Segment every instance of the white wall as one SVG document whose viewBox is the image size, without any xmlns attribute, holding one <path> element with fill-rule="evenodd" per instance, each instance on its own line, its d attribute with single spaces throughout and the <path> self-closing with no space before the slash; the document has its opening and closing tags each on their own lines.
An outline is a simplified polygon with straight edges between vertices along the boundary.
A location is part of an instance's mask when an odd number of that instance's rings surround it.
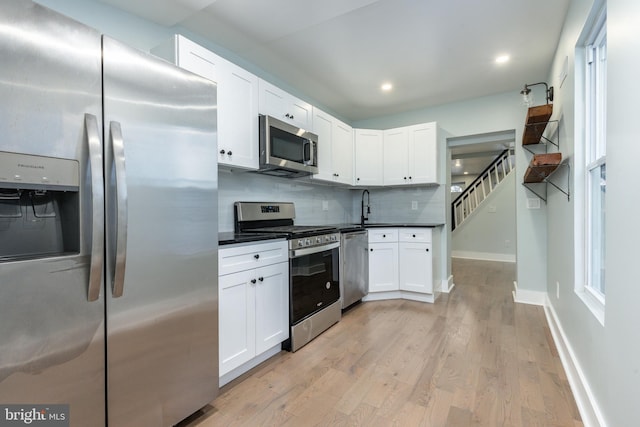
<svg viewBox="0 0 640 427">
<path fill-rule="evenodd" d="M 608 37 L 607 197 L 606 214 L 606 282 L 607 290 L 604 327 L 599 323 L 574 291 L 575 284 L 574 265 L 574 227 L 581 227 L 574 220 L 574 196 L 569 203 L 562 193 L 551 193 L 548 206 L 548 297 L 575 357 L 575 362 L 584 377 L 585 385 L 592 393 L 596 412 L 600 412 L 604 424 L 611 426 L 640 426 L 640 334 L 637 329 L 640 324 L 640 288 L 632 267 L 637 261 L 639 251 L 636 244 L 640 239 L 640 228 L 634 220 L 636 212 L 640 211 L 640 199 L 630 196 L 629 183 L 633 181 L 640 152 L 637 135 L 637 123 L 640 111 L 636 98 L 640 90 L 638 76 L 640 72 L 640 3 L 636 0 L 608 0 Z M 554 107 L 561 120 L 560 147 L 565 157 L 573 158 L 575 144 L 581 144 L 580 131 L 575 122 L 575 93 L 582 88 L 574 76 L 576 43 L 594 3 L 594 0 L 574 0 L 571 5 L 548 80 L 555 86 L 557 96 Z M 560 89 L 558 76 L 567 56 L 570 74 Z M 556 295 L 556 281 L 560 286 L 559 299 Z M 572 189 L 576 178 L 572 177 Z"/>
<path fill-rule="evenodd" d="M 470 217 L 453 231 L 451 244 L 452 256 L 464 258 L 481 259 L 512 262 L 516 262 L 516 220 L 515 203 L 516 173 L 511 173 L 499 184 L 471 215 Z"/>
</svg>

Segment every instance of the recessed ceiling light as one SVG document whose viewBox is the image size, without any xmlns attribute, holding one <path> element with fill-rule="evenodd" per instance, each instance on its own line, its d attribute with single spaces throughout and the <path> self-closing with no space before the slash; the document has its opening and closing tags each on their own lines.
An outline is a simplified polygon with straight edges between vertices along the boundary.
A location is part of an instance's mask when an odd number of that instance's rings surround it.
<svg viewBox="0 0 640 427">
<path fill-rule="evenodd" d="M 464 171 L 463 173 L 464 175 L 468 175 L 470 173 L 468 171 Z"/>
<path fill-rule="evenodd" d="M 388 83 L 383 83 L 381 86 L 381 90 L 386 92 L 390 91 L 393 87 L 392 84 L 387 82 Z"/>
<path fill-rule="evenodd" d="M 496 63 L 501 64 L 508 62 L 510 60 L 510 56 L 508 55 L 499 55 L 501 56 L 497 56 L 495 60 Z"/>
</svg>

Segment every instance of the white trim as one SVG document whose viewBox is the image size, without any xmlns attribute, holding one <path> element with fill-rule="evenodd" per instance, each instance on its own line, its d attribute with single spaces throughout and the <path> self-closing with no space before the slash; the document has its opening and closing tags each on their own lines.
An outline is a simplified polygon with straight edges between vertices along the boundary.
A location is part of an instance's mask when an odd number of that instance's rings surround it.
<svg viewBox="0 0 640 427">
<path fill-rule="evenodd" d="M 421 302 L 434 303 L 436 298 L 435 294 L 424 294 L 415 292 L 405 291 L 401 291 L 399 290 L 397 291 L 371 292 L 364 297 L 363 297 L 362 301 L 376 301 L 394 299 L 403 299 L 416 301 Z"/>
<path fill-rule="evenodd" d="M 604 419 L 596 400 L 570 344 L 547 294 L 545 308 L 544 309 L 548 324 L 566 374 L 584 425 L 586 427 L 607 427 Z"/>
<path fill-rule="evenodd" d="M 223 375 L 219 377 L 219 386 L 221 387 L 225 385 L 245 373 L 282 351 L 281 344 L 277 344 L 277 345 L 246 362 L 240 366 Z"/>
<path fill-rule="evenodd" d="M 520 289 L 518 289 L 517 283 L 518 282 L 514 281 L 514 287 L 513 296 L 514 302 L 519 303 L 535 305 L 540 306 L 544 306 L 547 297 L 545 292 L 539 291 L 535 291 Z"/>
<path fill-rule="evenodd" d="M 451 275 L 446 279 L 441 281 L 441 288 L 440 288 L 442 293 L 450 293 L 453 289 L 455 285 L 453 281 L 453 275 Z"/>
<path fill-rule="evenodd" d="M 488 261 L 509 262 L 516 262 L 516 254 L 509 254 L 489 253 L 485 252 L 463 251 L 452 250 L 451 256 L 452 258 L 471 259 Z"/>
</svg>

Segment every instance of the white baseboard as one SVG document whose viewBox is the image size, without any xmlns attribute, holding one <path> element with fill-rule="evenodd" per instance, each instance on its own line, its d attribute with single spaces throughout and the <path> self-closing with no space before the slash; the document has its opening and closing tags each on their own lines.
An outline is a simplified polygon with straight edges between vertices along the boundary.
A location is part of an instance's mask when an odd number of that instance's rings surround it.
<svg viewBox="0 0 640 427">
<path fill-rule="evenodd" d="M 365 302 L 368 301 L 377 301 L 393 299 L 404 299 L 416 301 L 421 302 L 434 303 L 436 298 L 435 294 L 424 294 L 415 292 L 405 291 L 399 291 L 370 292 L 361 300 Z"/>
<path fill-rule="evenodd" d="M 465 251 L 461 251 L 453 250 L 451 254 L 452 258 L 472 259 L 479 260 L 491 261 L 508 262 L 516 262 L 516 258 L 515 254 L 509 254 L 489 253 L 483 252 Z"/>
<path fill-rule="evenodd" d="M 440 292 L 445 293 L 450 293 L 453 289 L 455 285 L 453 281 L 453 275 L 452 275 L 447 278 L 449 279 L 443 280 L 441 281 L 441 285 Z"/>
<path fill-rule="evenodd" d="M 219 386 L 221 387 L 225 385 L 255 367 L 277 354 L 281 351 L 281 344 L 277 344 L 277 345 L 259 355 L 227 373 L 220 376 L 219 379 Z"/>
<path fill-rule="evenodd" d="M 518 289 L 517 283 L 518 282 L 514 281 L 514 287 L 513 296 L 514 302 L 542 306 L 544 306 L 546 302 L 546 293 L 541 291 L 534 291 L 528 290 Z"/>
<path fill-rule="evenodd" d="M 596 400 L 577 360 L 574 352 L 558 319 L 555 311 L 547 295 L 545 301 L 544 309 L 548 324 L 565 371 L 579 411 L 585 427 L 606 427 L 603 417 Z"/>
</svg>

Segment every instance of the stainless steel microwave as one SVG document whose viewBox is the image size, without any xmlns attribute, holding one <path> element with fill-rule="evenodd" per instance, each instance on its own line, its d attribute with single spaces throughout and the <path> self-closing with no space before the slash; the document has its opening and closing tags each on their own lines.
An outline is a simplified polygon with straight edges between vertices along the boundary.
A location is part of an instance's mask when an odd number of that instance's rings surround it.
<svg viewBox="0 0 640 427">
<path fill-rule="evenodd" d="M 259 149 L 260 165 L 259 172 L 267 174 L 285 177 L 298 177 L 318 173 L 317 154 L 318 135 L 296 127 L 270 116 L 259 115 Z"/>
</svg>

